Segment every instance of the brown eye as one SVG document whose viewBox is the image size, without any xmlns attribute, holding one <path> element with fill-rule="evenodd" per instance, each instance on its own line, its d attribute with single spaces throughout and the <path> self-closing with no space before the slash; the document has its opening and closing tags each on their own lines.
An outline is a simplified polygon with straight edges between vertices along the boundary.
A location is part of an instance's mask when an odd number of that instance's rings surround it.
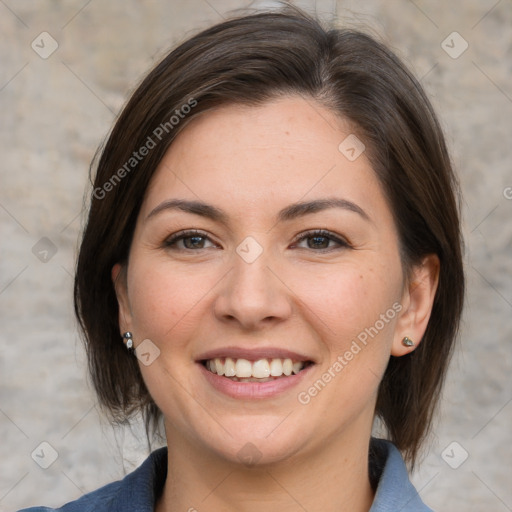
<svg viewBox="0 0 512 512">
<path fill-rule="evenodd" d="M 208 236 L 207 236 L 201 232 L 195 231 L 187 231 L 174 234 L 170 238 L 165 241 L 165 248 L 174 248 L 180 250 L 197 250 L 209 248 L 205 246 L 206 241 L 211 241 Z"/>
<path fill-rule="evenodd" d="M 350 245 L 344 240 L 328 231 L 322 230 L 314 230 L 302 234 L 297 240 L 295 244 L 302 243 L 305 239 L 307 242 L 307 247 L 301 247 L 304 248 L 318 250 L 319 252 L 324 251 L 328 251 L 337 249 L 350 247 Z"/>
</svg>

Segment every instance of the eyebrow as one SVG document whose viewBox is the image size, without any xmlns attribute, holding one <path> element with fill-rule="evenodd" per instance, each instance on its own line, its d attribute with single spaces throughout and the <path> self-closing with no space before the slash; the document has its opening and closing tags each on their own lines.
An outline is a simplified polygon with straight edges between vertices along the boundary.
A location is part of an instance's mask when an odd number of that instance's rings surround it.
<svg viewBox="0 0 512 512">
<path fill-rule="evenodd" d="M 276 218 L 277 222 L 289 221 L 306 215 L 332 208 L 340 208 L 357 214 L 367 221 L 371 221 L 369 215 L 358 205 L 348 200 L 339 198 L 326 198 L 294 203 L 280 210 Z M 199 201 L 179 199 L 171 199 L 163 202 L 157 206 L 150 212 L 146 218 L 147 220 L 164 211 L 177 210 L 201 216 L 223 224 L 228 225 L 228 215 L 222 210 L 212 205 Z"/>
</svg>

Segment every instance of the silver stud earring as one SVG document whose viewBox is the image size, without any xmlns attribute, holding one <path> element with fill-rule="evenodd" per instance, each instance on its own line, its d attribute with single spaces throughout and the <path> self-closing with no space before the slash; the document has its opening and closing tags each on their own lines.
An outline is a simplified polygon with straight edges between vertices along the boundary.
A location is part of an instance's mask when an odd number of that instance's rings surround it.
<svg viewBox="0 0 512 512">
<path fill-rule="evenodd" d="M 413 340 L 406 336 L 402 339 L 402 345 L 406 347 L 412 347 L 415 345 L 413 341 Z"/>
<path fill-rule="evenodd" d="M 133 350 L 133 342 L 132 333 L 130 332 L 125 332 L 123 335 L 125 345 L 128 351 L 132 352 Z"/>
</svg>

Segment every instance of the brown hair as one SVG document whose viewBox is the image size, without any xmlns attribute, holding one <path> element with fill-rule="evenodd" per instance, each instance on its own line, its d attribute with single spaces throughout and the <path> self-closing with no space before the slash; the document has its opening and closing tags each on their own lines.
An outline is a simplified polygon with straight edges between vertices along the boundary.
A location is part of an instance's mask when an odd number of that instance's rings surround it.
<svg viewBox="0 0 512 512">
<path fill-rule="evenodd" d="M 351 123 L 354 131 L 366 146 L 369 158 L 389 202 L 399 233 L 403 266 L 406 271 L 428 254 L 437 253 L 441 263 L 439 282 L 430 319 L 422 343 L 410 354 L 399 358 L 391 357 L 379 389 L 376 412 L 387 428 L 388 436 L 413 465 L 421 444 L 429 430 L 458 328 L 463 304 L 464 282 L 457 184 L 441 130 L 431 105 L 420 85 L 392 51 L 363 32 L 345 29 L 325 29 L 315 20 L 296 9 L 233 18 L 197 34 L 169 53 L 142 81 L 120 114 L 101 152 L 93 185 L 88 221 L 83 236 L 77 264 L 74 293 L 76 314 L 83 332 L 92 380 L 100 402 L 118 420 L 127 420 L 135 411 L 142 411 L 147 419 L 156 420 L 160 413 L 146 389 L 136 359 L 126 351 L 119 334 L 118 306 L 110 271 L 115 263 L 127 261 L 137 216 L 147 188 L 155 169 L 177 134 L 198 114 L 223 104 L 237 103 L 256 105 L 281 95 L 296 94 L 315 99 Z"/>
</svg>

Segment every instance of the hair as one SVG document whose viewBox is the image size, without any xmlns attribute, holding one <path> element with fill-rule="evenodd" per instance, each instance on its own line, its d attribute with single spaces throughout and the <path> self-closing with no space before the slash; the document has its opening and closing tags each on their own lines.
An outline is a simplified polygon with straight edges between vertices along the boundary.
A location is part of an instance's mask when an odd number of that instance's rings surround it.
<svg viewBox="0 0 512 512">
<path fill-rule="evenodd" d="M 85 343 L 92 382 L 101 405 L 115 421 L 127 422 L 136 412 L 144 414 L 147 428 L 162 415 L 146 388 L 136 358 L 125 349 L 119 333 L 118 304 L 110 273 L 114 264 L 127 262 L 137 217 L 151 177 L 177 134 L 195 117 L 217 107 L 230 104 L 259 105 L 285 95 L 296 95 L 315 100 L 348 122 L 366 147 L 366 153 L 387 199 L 398 230 L 402 264 L 406 274 L 427 255 L 436 254 L 440 261 L 439 281 L 428 326 L 419 346 L 407 356 L 391 357 L 378 391 L 376 414 L 386 427 L 387 437 L 400 449 L 412 468 L 420 448 L 430 430 L 461 318 L 464 290 L 459 189 L 439 122 L 421 85 L 388 47 L 360 30 L 325 28 L 316 20 L 295 8 L 274 12 L 264 12 L 232 18 L 195 35 L 167 54 L 147 75 L 133 93 L 92 162 L 91 172 L 97 161 L 88 217 L 78 257 L 74 287 L 75 311 Z"/>
</svg>

